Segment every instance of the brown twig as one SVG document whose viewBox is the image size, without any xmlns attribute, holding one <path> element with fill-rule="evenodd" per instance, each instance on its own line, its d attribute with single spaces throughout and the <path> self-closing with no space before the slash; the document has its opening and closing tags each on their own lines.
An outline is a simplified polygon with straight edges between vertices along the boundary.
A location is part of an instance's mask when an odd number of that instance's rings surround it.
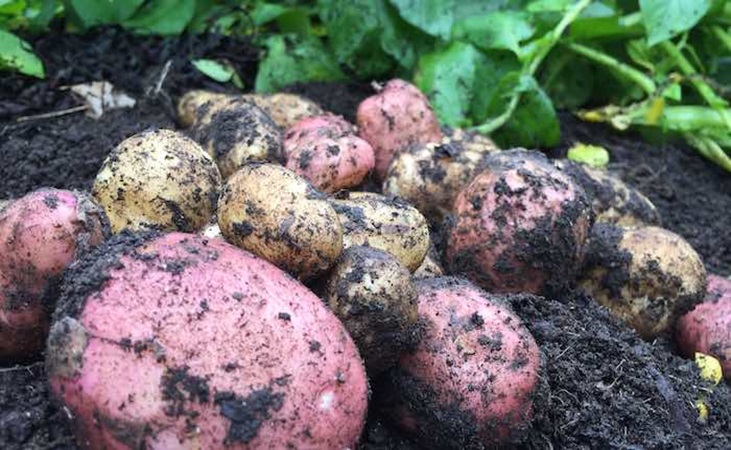
<svg viewBox="0 0 731 450">
<path fill-rule="evenodd" d="M 26 116 L 19 117 L 16 121 L 18 123 L 27 122 L 27 121 L 47 119 L 59 117 L 76 113 L 84 111 L 88 109 L 88 106 L 84 105 L 81 105 L 64 110 L 34 115 Z"/>
</svg>

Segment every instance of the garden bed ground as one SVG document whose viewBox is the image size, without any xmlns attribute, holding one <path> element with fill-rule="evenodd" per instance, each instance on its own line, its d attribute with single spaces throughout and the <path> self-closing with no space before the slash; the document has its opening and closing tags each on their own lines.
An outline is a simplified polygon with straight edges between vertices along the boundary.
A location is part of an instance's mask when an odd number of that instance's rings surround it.
<svg viewBox="0 0 731 450">
<path fill-rule="evenodd" d="M 170 39 L 134 37 L 111 28 L 83 38 L 56 32 L 32 42 L 45 63 L 49 78 L 43 82 L 4 73 L 0 83 L 0 197 L 14 197 L 41 186 L 87 189 L 106 153 L 125 137 L 150 127 L 175 127 L 173 109 L 175 97 L 189 88 L 222 89 L 195 71 L 188 62 L 192 57 L 227 58 L 237 68 L 247 86 L 252 86 L 258 54 L 246 41 L 214 37 Z M 542 393 L 536 401 L 536 419 L 524 448 L 678 448 L 731 449 L 731 390 L 726 382 L 712 390 L 696 376 L 693 363 L 673 356 L 671 342 L 645 343 L 588 299 L 578 294 L 570 298 L 534 301 L 517 295 L 512 302 L 541 345 L 545 361 Z M 682 145 L 654 145 L 643 142 L 637 135 L 619 135 L 604 127 L 581 123 L 567 114 L 562 117 L 563 143 L 549 152 L 556 157 L 575 141 L 604 145 L 612 152 L 612 167 L 629 183 L 641 189 L 659 208 L 666 227 L 684 236 L 701 254 L 709 270 L 725 276 L 731 275 L 731 177 Z M 61 411 L 49 399 L 41 363 L 25 367 L 0 368 L 0 449 L 75 449 Z M 140 100 L 134 109 L 108 112 L 98 121 L 79 113 L 50 118 L 31 116 L 65 110 L 78 104 L 62 87 L 67 85 L 105 79 Z M 371 91 L 363 84 L 301 85 L 293 88 L 320 102 L 325 108 L 352 118 L 358 102 Z M 375 413 L 371 417 L 363 440 L 365 449 L 418 448 L 388 429 L 388 421 Z M 711 414 L 707 424 L 697 423 L 694 403 L 700 396 L 707 396 Z"/>
</svg>

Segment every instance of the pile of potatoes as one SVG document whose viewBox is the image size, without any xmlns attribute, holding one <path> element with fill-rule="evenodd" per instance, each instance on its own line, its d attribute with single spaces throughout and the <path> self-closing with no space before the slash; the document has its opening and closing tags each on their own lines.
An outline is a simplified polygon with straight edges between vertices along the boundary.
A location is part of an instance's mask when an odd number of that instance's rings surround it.
<svg viewBox="0 0 731 450">
<path fill-rule="evenodd" d="M 181 97 L 178 107 L 180 130 L 152 130 L 127 138 L 108 154 L 89 193 L 41 189 L 0 208 L 0 358 L 10 363 L 44 356 L 54 396 L 67 408 L 79 444 L 86 448 L 352 448 L 358 444 L 370 405 L 393 419 L 393 424 L 427 448 L 485 448 L 519 443 L 531 423 L 541 372 L 542 352 L 503 295 L 515 293 L 560 297 L 572 289 L 584 289 L 647 340 L 673 333 L 678 319 L 706 297 L 706 273 L 699 256 L 678 236 L 661 228 L 657 211 L 648 199 L 613 176 L 564 160 L 552 161 L 536 150 L 498 148 L 489 138 L 464 130 L 441 127 L 425 96 L 404 80 L 391 80 L 358 107 L 355 125 L 296 95 L 226 95 L 196 90 Z M 700 350 L 728 360 L 729 336 L 715 331 L 702 332 L 708 313 L 698 312 L 678 334 L 687 354 Z"/>
</svg>

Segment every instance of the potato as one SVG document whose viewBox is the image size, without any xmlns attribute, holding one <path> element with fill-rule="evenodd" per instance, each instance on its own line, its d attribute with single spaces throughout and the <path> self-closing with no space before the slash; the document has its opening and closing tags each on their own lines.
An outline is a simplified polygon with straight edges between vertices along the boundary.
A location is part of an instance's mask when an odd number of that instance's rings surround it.
<svg viewBox="0 0 731 450">
<path fill-rule="evenodd" d="M 241 97 L 237 97 L 214 103 L 208 102 L 198 109 L 196 119 L 191 130 L 191 136 L 197 142 L 215 159 L 223 177 L 227 178 L 247 162 L 279 162 L 283 161 L 282 144 L 282 132 L 267 114 L 261 108 Z"/>
<path fill-rule="evenodd" d="M 449 273 L 462 274 L 486 290 L 499 293 L 520 292 L 547 295 L 559 294 L 572 286 L 580 266 L 585 241 L 593 220 L 590 205 L 585 193 L 566 175 L 554 167 L 541 153 L 517 149 L 495 153 L 486 159 L 486 169 L 459 193 L 454 205 L 453 224 L 447 233 L 446 257 L 445 262 Z"/>
<path fill-rule="evenodd" d="M 48 329 L 51 310 L 55 301 L 56 285 L 62 273 L 79 254 L 101 243 L 109 234 L 109 227 L 102 209 L 91 201 L 87 193 L 45 188 L 27 194 L 0 211 L 0 299 L 0 361 L 26 361 L 37 357 L 43 346 Z"/>
<path fill-rule="evenodd" d="M 474 152 L 480 154 L 492 153 L 500 150 L 499 148 L 491 138 L 485 135 L 460 128 L 443 127 L 444 138 L 441 140 L 458 143 L 467 151 Z"/>
<path fill-rule="evenodd" d="M 284 136 L 284 151 L 285 155 L 294 150 L 295 146 L 305 140 L 309 140 L 325 138 L 336 139 L 345 136 L 352 135 L 356 133 L 355 127 L 341 116 L 328 113 L 313 117 L 306 118 L 297 122 L 287 129 Z"/>
<path fill-rule="evenodd" d="M 417 292 L 411 280 L 411 273 L 391 254 L 371 247 L 353 246 L 344 251 L 339 261 L 333 270 L 328 281 L 324 298 L 332 310 L 343 323 L 356 343 L 365 363 L 369 375 L 373 376 L 394 365 L 404 350 L 413 346 L 417 339 Z"/>
<path fill-rule="evenodd" d="M 398 151 L 416 143 L 423 144 L 440 141 L 442 134 L 437 118 L 430 106 L 426 97 L 413 85 L 400 79 L 392 79 L 378 93 L 364 100 L 358 107 L 356 120 L 359 136 L 369 142 L 374 149 L 376 162 L 375 169 L 380 179 L 384 177 L 393 157 Z"/>
<path fill-rule="evenodd" d="M 480 449 L 516 445 L 531 423 L 533 408 L 532 399 L 537 390 L 541 359 L 540 351 L 533 337 L 502 299 L 483 291 L 466 281 L 449 276 L 417 281 L 419 315 L 424 325 L 424 334 L 416 351 L 402 355 L 397 368 L 389 372 L 381 397 L 381 406 L 400 428 L 415 438 L 428 449 Z"/>
<path fill-rule="evenodd" d="M 622 181 L 606 172 L 567 160 L 557 160 L 554 164 L 569 176 L 584 189 L 591 199 L 597 222 L 611 223 L 626 227 L 644 226 L 653 225 L 659 226 L 661 221 L 658 211 L 651 201 L 638 191 L 628 186 Z"/>
<path fill-rule="evenodd" d="M 0 212 L 2 212 L 2 210 L 10 204 L 10 200 L 6 200 L 0 199 Z"/>
<path fill-rule="evenodd" d="M 651 340 L 662 335 L 668 335 L 674 328 L 676 320 L 704 298 L 706 286 L 706 274 L 704 266 L 699 256 L 688 243 L 679 236 L 667 230 L 657 227 L 645 227 L 633 229 L 626 229 L 610 224 L 597 223 L 593 228 L 587 247 L 586 259 L 578 285 L 617 317 L 631 325 L 644 339 Z"/>
<path fill-rule="evenodd" d="M 312 186 L 308 181 L 285 168 L 274 164 L 247 164 L 229 179 L 224 188 L 218 205 L 218 220 L 221 231 L 227 240 L 241 248 L 255 253 L 303 280 L 310 279 L 328 270 L 339 257 L 343 247 L 343 228 L 333 207 L 326 201 L 326 197 Z"/>
<path fill-rule="evenodd" d="M 441 259 L 434 245 L 432 243 L 422 263 L 412 276 L 416 279 L 425 278 L 431 278 L 446 275 L 441 263 Z"/>
<path fill-rule="evenodd" d="M 244 99 L 251 101 L 264 110 L 281 129 L 285 130 L 301 120 L 308 118 L 325 114 L 325 112 L 321 107 L 311 100 L 295 94 L 285 93 L 275 93 L 270 95 L 258 94 L 248 94 L 243 96 Z"/>
<path fill-rule="evenodd" d="M 190 127 L 195 121 L 198 110 L 205 104 L 211 102 L 211 104 L 220 101 L 233 98 L 235 96 L 202 90 L 194 90 L 188 92 L 181 97 L 178 102 L 177 107 L 178 122 L 185 127 Z"/>
<path fill-rule="evenodd" d="M 679 319 L 676 326 L 675 338 L 682 355 L 692 359 L 697 351 L 698 352 L 716 357 L 721 363 L 724 377 L 731 381 L 731 280 L 709 273 L 707 291 L 705 300 Z"/>
<path fill-rule="evenodd" d="M 160 129 L 140 133 L 125 140 L 116 147 L 105 160 L 94 181 L 92 193 L 96 201 L 103 206 L 109 218 L 113 232 L 117 233 L 126 228 L 136 230 L 152 228 L 167 231 L 197 231 L 207 224 L 214 213 L 221 181 L 221 176 L 214 162 L 194 141 L 173 130 Z"/>
<path fill-rule="evenodd" d="M 159 236 L 120 235 L 102 250 L 77 263 L 67 279 L 47 345 L 47 371 L 53 394 L 69 413 L 79 446 L 85 449 L 173 449 L 354 448 L 363 427 L 367 408 L 368 388 L 364 367 L 352 340 L 340 322 L 313 293 L 273 265 L 225 242 L 177 232 Z"/>
<path fill-rule="evenodd" d="M 357 192 L 347 192 L 330 201 L 337 214 L 343 227 L 343 238 L 344 248 L 364 245 L 383 250 L 393 255 L 412 273 L 420 266 L 429 248 L 430 243 L 428 224 L 423 215 L 415 208 L 403 200 L 373 193 Z"/>
</svg>

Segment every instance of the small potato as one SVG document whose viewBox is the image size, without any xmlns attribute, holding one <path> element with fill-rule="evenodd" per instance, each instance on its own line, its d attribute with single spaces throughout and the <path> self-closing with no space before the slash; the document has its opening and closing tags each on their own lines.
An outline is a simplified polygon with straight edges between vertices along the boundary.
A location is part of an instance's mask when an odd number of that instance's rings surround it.
<svg viewBox="0 0 731 450">
<path fill-rule="evenodd" d="M 190 127 L 195 121 L 198 110 L 205 104 L 210 102 L 212 103 L 232 98 L 232 95 L 218 93 L 202 90 L 194 90 L 186 93 L 179 100 L 177 106 L 178 122 L 185 127 Z"/>
<path fill-rule="evenodd" d="M 249 162 L 279 162 L 283 161 L 282 144 L 282 131 L 262 109 L 241 97 L 237 97 L 213 103 L 208 102 L 198 109 L 196 119 L 191 130 L 191 136 L 197 142 L 215 159 L 223 177 L 227 178 L 242 166 Z"/>
<path fill-rule="evenodd" d="M 594 226 L 588 243 L 585 262 L 578 285 L 617 317 L 631 325 L 644 339 L 649 340 L 672 332 L 677 319 L 703 299 L 706 287 L 706 272 L 700 257 L 688 243 L 679 236 L 667 230 L 656 227 L 645 227 L 633 229 L 624 229 L 615 225 L 599 223 Z"/>
<path fill-rule="evenodd" d="M 431 278 L 445 275 L 445 272 L 442 266 L 439 255 L 434 245 L 431 244 L 428 252 L 422 263 L 413 275 L 414 279 Z"/>
<path fill-rule="evenodd" d="M 458 128 L 445 127 L 443 130 L 444 136 L 443 141 L 459 143 L 466 151 L 475 152 L 479 154 L 493 153 L 500 150 L 500 149 L 491 138 L 482 134 Z"/>
<path fill-rule="evenodd" d="M 326 197 L 318 191 L 305 179 L 278 165 L 257 163 L 244 166 L 229 179 L 224 188 L 218 205 L 218 221 L 221 230 L 227 241 L 264 258 L 303 280 L 309 279 L 321 274 L 330 268 L 340 255 L 343 247 L 343 228 L 333 207 L 326 201 Z"/>
<path fill-rule="evenodd" d="M 379 392 L 382 409 L 400 428 L 412 436 L 427 449 L 465 449 L 514 448 L 524 436 L 531 423 L 533 411 L 533 398 L 538 388 L 541 354 L 536 341 L 517 316 L 502 299 L 479 289 L 472 284 L 457 278 L 442 277 L 417 281 L 419 316 L 425 330 L 417 349 L 402 356 L 397 367 L 387 373 L 385 384 Z"/>
<path fill-rule="evenodd" d="M 212 158 L 203 151 L 194 141 L 175 131 L 161 129 L 137 134 L 125 140 L 116 147 L 105 160 L 94 182 L 92 193 L 97 202 L 103 206 L 109 218 L 113 232 L 117 233 L 126 227 L 132 230 L 149 229 L 194 232 L 199 230 L 209 222 L 214 212 L 221 182 L 221 176 Z"/>
<path fill-rule="evenodd" d="M 330 276 L 324 297 L 331 309 L 343 323 L 358 346 L 359 352 L 363 358 L 369 375 L 373 376 L 394 365 L 404 350 L 413 346 L 417 339 L 417 292 L 411 280 L 411 274 L 392 254 L 370 247 L 354 246 L 345 250 Z"/>
<path fill-rule="evenodd" d="M 682 355 L 693 359 L 696 352 L 713 356 L 718 359 L 721 364 L 724 377 L 731 382 L 731 280 L 715 275 L 709 274 L 707 292 L 705 300 L 679 319 L 676 326 L 675 338 Z"/>
<path fill-rule="evenodd" d="M 453 224 L 447 233 L 445 262 L 449 273 L 462 274 L 489 292 L 557 295 L 571 287 L 579 270 L 585 242 L 594 219 L 586 193 L 566 175 L 558 170 L 539 152 L 516 149 L 493 153 L 485 160 L 486 169 L 478 175 L 459 194 L 454 205 Z"/>
<path fill-rule="evenodd" d="M 430 241 L 428 224 L 424 216 L 415 208 L 403 200 L 373 193 L 357 192 L 350 192 L 330 201 L 337 214 L 343 227 L 343 238 L 344 248 L 355 246 L 368 246 L 382 250 L 392 254 L 412 273 L 421 265 L 429 248 Z"/>
<path fill-rule="evenodd" d="M 375 169 L 379 178 L 383 178 L 395 154 L 399 151 L 413 144 L 425 144 L 431 142 L 439 142 L 442 137 L 442 132 L 437 119 L 426 97 L 414 85 L 399 79 L 392 79 L 378 93 L 364 100 L 358 107 L 356 120 L 359 136 L 371 144 L 375 152 L 376 165 Z"/>
<path fill-rule="evenodd" d="M 284 152 L 287 154 L 303 141 L 316 140 L 323 138 L 336 139 L 344 136 L 356 134 L 355 127 L 341 116 L 330 114 L 325 114 L 307 118 L 297 122 L 287 129 L 284 136 Z"/>
<path fill-rule="evenodd" d="M 624 182 L 604 171 L 591 168 L 585 165 L 566 160 L 559 160 L 554 163 L 558 168 L 567 174 L 584 189 L 591 199 L 597 222 L 611 223 L 625 227 L 648 226 L 652 225 L 660 226 L 661 220 L 658 211 L 651 201 L 638 191 L 628 186 Z"/>
<path fill-rule="evenodd" d="M 281 129 L 286 130 L 298 122 L 306 118 L 318 116 L 326 113 L 321 107 L 311 100 L 295 94 L 285 93 L 276 93 L 271 95 L 253 94 L 249 94 L 242 96 L 246 99 L 251 101 L 264 110 Z"/>
</svg>

